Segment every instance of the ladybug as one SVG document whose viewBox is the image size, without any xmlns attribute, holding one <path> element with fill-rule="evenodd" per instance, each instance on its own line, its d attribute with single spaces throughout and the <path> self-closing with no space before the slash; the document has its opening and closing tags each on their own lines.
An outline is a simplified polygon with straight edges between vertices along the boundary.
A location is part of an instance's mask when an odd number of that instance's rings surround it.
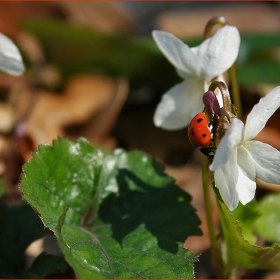
<svg viewBox="0 0 280 280">
<path fill-rule="evenodd" d="M 192 120 L 188 128 L 188 135 L 190 140 L 193 145 L 197 148 L 205 155 L 212 160 L 214 156 L 214 155 L 213 147 L 210 146 L 212 140 L 211 133 L 208 123 L 206 115 L 202 112 L 199 112 Z"/>
<path fill-rule="evenodd" d="M 205 148 L 210 146 L 211 140 L 211 134 L 210 130 L 206 116 L 203 112 L 199 112 L 192 120 L 188 128 L 188 132 L 189 138 L 192 143 L 193 144 L 199 147 Z"/>
</svg>

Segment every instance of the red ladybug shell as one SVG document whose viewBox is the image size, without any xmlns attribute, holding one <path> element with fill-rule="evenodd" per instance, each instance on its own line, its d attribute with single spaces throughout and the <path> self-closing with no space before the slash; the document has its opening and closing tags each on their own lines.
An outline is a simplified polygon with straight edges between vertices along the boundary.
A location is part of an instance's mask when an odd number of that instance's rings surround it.
<svg viewBox="0 0 280 280">
<path fill-rule="evenodd" d="M 203 112 L 196 114 L 196 116 L 192 119 L 188 128 L 188 132 L 189 138 L 192 143 L 193 144 L 199 147 L 205 148 L 210 146 L 211 140 L 211 135 L 206 116 Z"/>
</svg>

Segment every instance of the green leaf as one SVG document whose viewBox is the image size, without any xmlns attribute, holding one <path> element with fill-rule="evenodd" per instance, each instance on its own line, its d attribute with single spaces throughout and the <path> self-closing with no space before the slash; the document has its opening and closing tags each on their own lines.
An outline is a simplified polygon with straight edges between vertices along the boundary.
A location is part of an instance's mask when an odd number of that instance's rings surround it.
<svg viewBox="0 0 280 280">
<path fill-rule="evenodd" d="M 59 66 L 64 74 L 68 76 L 81 72 L 92 72 L 101 69 L 107 74 L 120 76 L 121 75 L 131 78 L 135 77 L 144 71 L 148 64 L 152 62 L 155 58 L 155 52 L 160 52 L 154 47 L 142 40 L 136 40 L 122 34 L 116 34 L 112 35 L 96 32 L 89 28 L 72 25 L 64 21 L 54 20 L 30 19 L 22 22 L 23 27 L 30 32 L 36 35 L 43 47 L 48 61 Z"/>
<path fill-rule="evenodd" d="M 241 43 L 237 60 L 237 70 L 239 83 L 245 85 L 253 85 L 261 83 L 265 83 L 278 84 L 279 82 L 279 75 L 278 75 L 280 63 L 277 54 L 279 50 L 280 46 L 280 38 L 279 34 L 274 34 L 259 34 L 249 35 L 249 34 L 241 36 Z"/>
<path fill-rule="evenodd" d="M 223 235 L 226 245 L 226 257 L 227 267 L 229 271 L 235 268 L 256 269 L 279 269 L 280 261 L 280 245 L 276 244 L 272 246 L 267 247 L 263 247 L 251 244 L 246 240 L 244 238 L 241 227 L 235 219 L 222 199 L 217 188 L 215 188 L 215 192 L 218 199 L 218 204 L 220 209 L 221 221 Z"/>
<path fill-rule="evenodd" d="M 24 170 L 28 177 L 22 176 L 23 183 L 22 188 L 24 192 L 24 197 L 42 215 L 45 225 L 54 231 L 56 227 L 55 221 L 57 221 L 66 208 L 71 208 L 67 216 L 69 222 L 86 224 L 90 218 L 94 218 L 103 199 L 109 194 L 113 192 L 118 192 L 117 182 L 115 177 L 117 172 L 115 166 L 120 159 L 121 155 L 116 153 L 114 157 L 105 154 L 103 151 L 92 147 L 85 139 L 81 139 L 76 143 L 66 139 L 54 141 L 54 145 L 39 145 L 38 152 L 33 154 L 34 159 L 24 166 Z"/>
<path fill-rule="evenodd" d="M 39 19 L 29 19 L 22 22 L 23 28 L 37 37 L 43 48 L 47 61 L 58 68 L 64 78 L 68 78 L 79 73 L 102 73 L 106 75 L 119 77 L 124 76 L 130 80 L 131 93 L 136 92 L 143 87 L 150 90 L 154 93 L 161 94 L 181 80 L 174 69 L 174 68 L 162 54 L 156 45 L 151 36 L 145 37 L 142 36 L 134 37 L 123 34 L 106 34 L 97 32 L 85 27 L 75 26 L 64 21 Z"/>
<path fill-rule="evenodd" d="M 97 70 L 110 75 L 118 76 L 122 75 L 130 79 L 132 88 L 142 86 L 151 86 L 153 91 L 157 91 L 163 93 L 180 80 L 172 66 L 158 49 L 151 36 L 145 38 L 139 37 L 133 37 L 123 34 L 117 34 L 111 35 L 99 33 L 84 27 L 74 26 L 63 21 L 53 20 L 29 19 L 22 22 L 23 28 L 34 34 L 38 38 L 44 49 L 46 55 L 47 61 L 58 66 L 64 76 L 67 77 L 83 72 L 93 72 Z M 243 85 L 254 85 L 260 83 L 279 83 L 279 60 L 277 55 L 280 47 L 280 38 L 279 34 L 247 34 L 242 36 L 237 61 L 237 69 L 239 83 Z M 197 46 L 202 40 L 202 33 L 200 39 L 188 40 L 183 41 L 191 47 Z"/>
<path fill-rule="evenodd" d="M 279 75 L 277 75 L 280 66 L 279 62 L 273 61 L 263 61 L 259 62 L 249 62 L 245 63 L 241 66 L 238 67 L 238 79 L 241 85 L 254 85 L 262 83 L 265 84 L 279 84 Z"/>
<path fill-rule="evenodd" d="M 257 239 L 254 226 L 256 222 L 260 215 L 260 208 L 258 202 L 254 200 L 253 200 L 244 206 L 243 204 L 239 203 L 238 207 L 232 212 L 234 218 L 238 221 L 242 228 L 242 232 L 244 236 L 244 238 L 253 244 L 255 243 Z"/>
<path fill-rule="evenodd" d="M 280 218 L 279 214 L 280 208 L 280 194 L 272 194 L 265 196 L 260 202 L 261 214 L 260 218 L 256 221 L 255 228 L 256 232 L 262 237 L 268 241 L 272 242 L 276 242 L 280 243 Z"/>
<path fill-rule="evenodd" d="M 46 232 L 41 221 L 29 205 L 25 205 L 9 207 L 0 202 L 0 278 L 21 278 L 23 269 L 22 265 L 25 251 L 30 244 L 37 239 L 43 236 Z"/>
<path fill-rule="evenodd" d="M 34 278 L 40 279 L 45 278 L 50 275 L 52 274 L 63 273 L 67 270 L 67 266 L 63 258 L 62 257 L 48 254 L 45 253 L 47 252 L 42 252 L 34 261 L 29 269 L 25 275 L 25 278 L 29 278 L 36 279 Z"/>
<path fill-rule="evenodd" d="M 65 138 L 56 140 L 51 145 L 40 145 L 37 152 L 33 154 L 33 159 L 24 165 L 24 173 L 22 177 L 22 188 L 25 198 L 40 214 L 45 224 L 55 232 L 60 246 L 66 257 L 67 262 L 71 265 L 79 278 L 193 278 L 193 262 L 197 260 L 197 256 L 182 248 L 183 242 L 188 236 L 201 235 L 201 231 L 198 227 L 200 222 L 190 202 L 190 195 L 178 188 L 174 183 L 174 179 L 165 174 L 162 166 L 153 159 L 140 152 L 126 153 L 119 149 L 112 153 L 107 153 L 89 144 L 86 140 L 82 138 L 75 142 Z"/>
</svg>

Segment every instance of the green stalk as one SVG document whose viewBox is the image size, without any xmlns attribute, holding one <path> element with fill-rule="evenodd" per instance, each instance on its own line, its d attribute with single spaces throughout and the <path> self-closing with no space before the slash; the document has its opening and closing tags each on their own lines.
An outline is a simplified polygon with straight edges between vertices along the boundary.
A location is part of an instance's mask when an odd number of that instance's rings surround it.
<svg viewBox="0 0 280 280">
<path fill-rule="evenodd" d="M 239 89 L 238 81 L 237 77 L 236 62 L 231 66 L 231 68 L 229 69 L 231 80 L 231 93 L 233 101 L 233 103 L 236 107 L 238 111 L 238 115 L 241 120 L 242 116 L 242 110 L 240 94 Z"/>
<path fill-rule="evenodd" d="M 205 207 L 208 226 L 211 244 L 212 262 L 217 274 L 217 278 L 229 278 L 231 274 L 232 270 L 229 265 L 228 265 L 223 261 L 221 253 L 221 249 L 218 243 L 215 233 L 214 220 L 213 220 L 210 197 L 209 186 L 209 181 L 208 159 L 204 156 L 202 156 L 203 187 L 204 193 Z M 242 109 L 236 67 L 236 61 L 229 70 L 231 85 L 231 94 L 233 102 L 238 111 L 239 118 L 242 118 Z M 204 36 L 204 40 L 210 37 L 213 26 L 217 24 L 224 26 L 228 23 L 225 18 L 221 17 L 215 17 L 209 21 L 205 29 Z M 211 84 L 213 88 L 208 89 L 214 91 L 217 86 L 222 93 L 223 97 L 224 107 L 231 112 L 231 102 L 226 98 L 225 90 L 221 84 L 215 82 Z M 218 201 L 219 210 L 221 219 L 223 219 L 223 215 L 222 210 Z M 232 254 L 230 252 L 231 248 L 226 248 L 228 257 Z M 223 226 L 227 226 L 222 224 L 222 232 L 223 230 Z"/>
<path fill-rule="evenodd" d="M 204 40 L 205 40 L 210 37 L 211 37 L 211 33 L 213 26 L 217 25 L 218 24 L 222 26 L 224 26 L 228 24 L 228 23 L 224 17 L 220 16 L 216 17 L 215 17 L 210 20 L 207 24 L 205 28 L 204 35 Z"/>
<path fill-rule="evenodd" d="M 232 254 L 231 251 L 231 246 L 226 246 L 226 250 L 225 255 L 226 255 L 226 259 L 223 272 L 223 277 L 232 279 L 233 277 L 233 269 L 231 265 Z M 228 227 L 228 225 L 224 217 L 223 210 L 219 200 L 217 196 L 218 209 L 220 214 L 221 224 L 222 231 L 225 233 L 228 232 L 226 228 Z M 213 182 L 213 187 L 215 186 L 215 182 Z M 226 239 L 225 235 L 224 238 Z"/>
<path fill-rule="evenodd" d="M 208 227 L 211 245 L 211 247 L 212 263 L 215 269 L 217 274 L 217 278 L 225 278 L 224 273 L 224 264 L 222 259 L 221 250 L 216 237 L 214 221 L 212 213 L 211 201 L 209 187 L 209 168 L 208 159 L 206 156 L 202 155 L 202 177 L 203 181 L 204 201 Z"/>
</svg>

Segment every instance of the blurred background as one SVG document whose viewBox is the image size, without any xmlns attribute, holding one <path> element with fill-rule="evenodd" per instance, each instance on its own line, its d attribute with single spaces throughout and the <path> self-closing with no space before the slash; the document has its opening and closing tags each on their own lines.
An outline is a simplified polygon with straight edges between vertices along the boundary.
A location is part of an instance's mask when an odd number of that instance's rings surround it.
<svg viewBox="0 0 280 280">
<path fill-rule="evenodd" d="M 201 219 L 204 236 L 188 238 L 185 243 L 185 247 L 196 253 L 206 252 L 197 267 L 197 278 L 210 278 L 212 272 L 207 255 L 207 250 L 209 246 L 203 201 L 200 165 L 200 153 L 193 148 L 188 139 L 187 128 L 177 131 L 169 132 L 155 127 L 152 120 L 154 111 L 163 93 L 180 80 L 173 68 L 158 50 L 151 36 L 152 30 L 156 29 L 170 32 L 191 46 L 201 43 L 205 25 L 213 16 L 224 16 L 230 24 L 237 27 L 241 34 L 241 44 L 237 62 L 237 72 L 241 93 L 243 109 L 246 115 L 259 99 L 280 83 L 280 4 L 275 2 L 23 2 L 0 2 L 0 32 L 11 38 L 20 49 L 27 69 L 24 75 L 15 77 L 0 73 L 0 172 L 3 198 L 8 205 L 21 204 L 19 181 L 22 165 L 31 158 L 31 152 L 36 150 L 37 144 L 50 143 L 59 136 L 66 136 L 72 139 L 85 137 L 92 143 L 109 150 L 121 147 L 129 151 L 139 149 L 155 157 L 167 166 L 166 172 L 175 178 L 179 186 L 189 192 L 193 198 L 192 203 Z M 258 139 L 280 149 L 280 115 L 277 111 L 264 130 L 258 135 Z M 33 251 L 31 247 L 26 254 L 30 261 L 43 250 L 56 251 L 55 244 L 45 243 L 41 240 Z M 277 186 L 261 183 L 257 196 L 261 196 L 265 193 L 279 191 Z M 219 232 L 219 219 L 215 214 L 217 233 Z"/>
</svg>

